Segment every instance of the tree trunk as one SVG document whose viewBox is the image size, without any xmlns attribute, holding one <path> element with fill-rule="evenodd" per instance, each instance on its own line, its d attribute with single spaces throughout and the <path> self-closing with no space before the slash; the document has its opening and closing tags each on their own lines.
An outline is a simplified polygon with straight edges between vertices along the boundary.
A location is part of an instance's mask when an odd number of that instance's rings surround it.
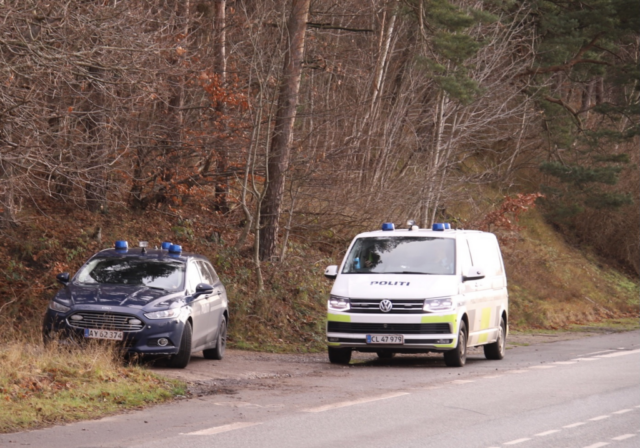
<svg viewBox="0 0 640 448">
<path fill-rule="evenodd" d="M 260 233 L 260 260 L 269 260 L 276 254 L 277 246 L 277 239 L 279 227 L 278 222 L 280 215 L 285 183 L 285 177 L 289 164 L 291 146 L 300 82 L 305 40 L 306 24 L 309 10 L 310 0 L 292 0 L 291 7 L 291 12 L 287 25 L 287 47 L 284 57 L 283 71 L 279 91 L 278 102 L 267 167 L 267 183 L 265 197 L 261 207 L 261 225 L 263 229 Z"/>
</svg>

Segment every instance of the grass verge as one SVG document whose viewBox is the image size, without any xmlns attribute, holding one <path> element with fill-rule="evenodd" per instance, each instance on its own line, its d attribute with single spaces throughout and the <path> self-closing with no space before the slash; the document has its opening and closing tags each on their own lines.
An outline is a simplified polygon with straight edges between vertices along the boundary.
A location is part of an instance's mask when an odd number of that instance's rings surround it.
<svg viewBox="0 0 640 448">
<path fill-rule="evenodd" d="M 148 405 L 163 402 L 186 392 L 186 385 L 178 381 L 163 379 L 140 367 L 123 365 L 121 354 L 113 346 L 92 344 L 82 349 L 71 349 L 55 344 L 46 348 L 32 340 L 21 338 L 0 347 L 0 433 L 7 433 L 57 424 L 97 418 L 131 409 L 138 409 Z"/>
</svg>

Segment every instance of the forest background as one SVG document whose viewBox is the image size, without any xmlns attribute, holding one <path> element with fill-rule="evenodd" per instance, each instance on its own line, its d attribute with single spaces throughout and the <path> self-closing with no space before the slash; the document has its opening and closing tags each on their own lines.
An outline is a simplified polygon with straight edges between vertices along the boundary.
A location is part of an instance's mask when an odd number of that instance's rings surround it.
<svg viewBox="0 0 640 448">
<path fill-rule="evenodd" d="M 167 239 L 210 257 L 227 286 L 231 300 L 231 344 L 240 347 L 285 350 L 316 350 L 322 347 L 325 305 L 331 284 L 322 277 L 324 266 L 339 262 L 352 236 L 390 220 L 400 226 L 410 218 L 425 228 L 438 221 L 451 222 L 455 228 L 480 228 L 496 232 L 501 240 L 510 283 L 511 328 L 558 328 L 638 315 L 640 157 L 638 149 L 640 6 L 636 0 L 488 0 L 99 0 L 0 0 L 0 316 L 4 332 L 36 332 L 41 316 L 56 288 L 55 273 L 76 270 L 95 250 L 112 245 L 114 239 L 147 240 L 154 246 Z"/>
</svg>

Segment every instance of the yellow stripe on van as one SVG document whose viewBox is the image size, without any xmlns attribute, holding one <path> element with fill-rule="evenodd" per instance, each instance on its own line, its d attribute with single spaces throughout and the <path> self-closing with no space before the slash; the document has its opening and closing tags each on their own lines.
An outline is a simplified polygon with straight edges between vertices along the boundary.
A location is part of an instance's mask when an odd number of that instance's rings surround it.
<svg viewBox="0 0 640 448">
<path fill-rule="evenodd" d="M 421 323 L 452 323 L 452 333 L 455 334 L 457 333 L 457 314 L 452 314 L 450 315 L 446 315 L 422 316 Z"/>
<path fill-rule="evenodd" d="M 490 326 L 491 309 L 492 308 L 488 307 L 482 309 L 481 321 L 480 330 L 484 330 L 489 328 Z"/>
<path fill-rule="evenodd" d="M 484 333 L 480 335 L 479 335 L 478 339 L 478 343 L 483 343 L 487 341 L 488 339 L 488 333 Z"/>
<path fill-rule="evenodd" d="M 328 313 L 327 315 L 327 319 L 328 321 L 341 322 L 351 322 L 351 316 L 344 314 L 334 314 Z"/>
</svg>

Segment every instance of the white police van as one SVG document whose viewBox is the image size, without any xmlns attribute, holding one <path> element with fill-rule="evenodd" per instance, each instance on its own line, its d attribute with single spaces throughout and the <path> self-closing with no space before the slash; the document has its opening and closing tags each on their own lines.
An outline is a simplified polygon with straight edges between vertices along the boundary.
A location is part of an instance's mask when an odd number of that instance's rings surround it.
<svg viewBox="0 0 640 448">
<path fill-rule="evenodd" d="M 410 220 L 407 229 L 396 230 L 391 222 L 383 224 L 382 230 L 359 234 L 354 238 L 340 267 L 334 265 L 326 268 L 325 277 L 335 280 L 328 303 L 327 326 L 328 355 L 331 363 L 348 364 L 353 351 L 374 352 L 381 358 L 391 358 L 396 353 L 443 352 L 446 366 L 459 367 L 465 365 L 467 348 L 482 345 L 487 359 L 503 359 L 505 351 L 505 342 L 508 331 L 508 299 L 506 275 L 498 242 L 494 234 L 479 231 L 453 230 L 448 223 L 437 223 L 430 229 L 420 229 Z"/>
</svg>

